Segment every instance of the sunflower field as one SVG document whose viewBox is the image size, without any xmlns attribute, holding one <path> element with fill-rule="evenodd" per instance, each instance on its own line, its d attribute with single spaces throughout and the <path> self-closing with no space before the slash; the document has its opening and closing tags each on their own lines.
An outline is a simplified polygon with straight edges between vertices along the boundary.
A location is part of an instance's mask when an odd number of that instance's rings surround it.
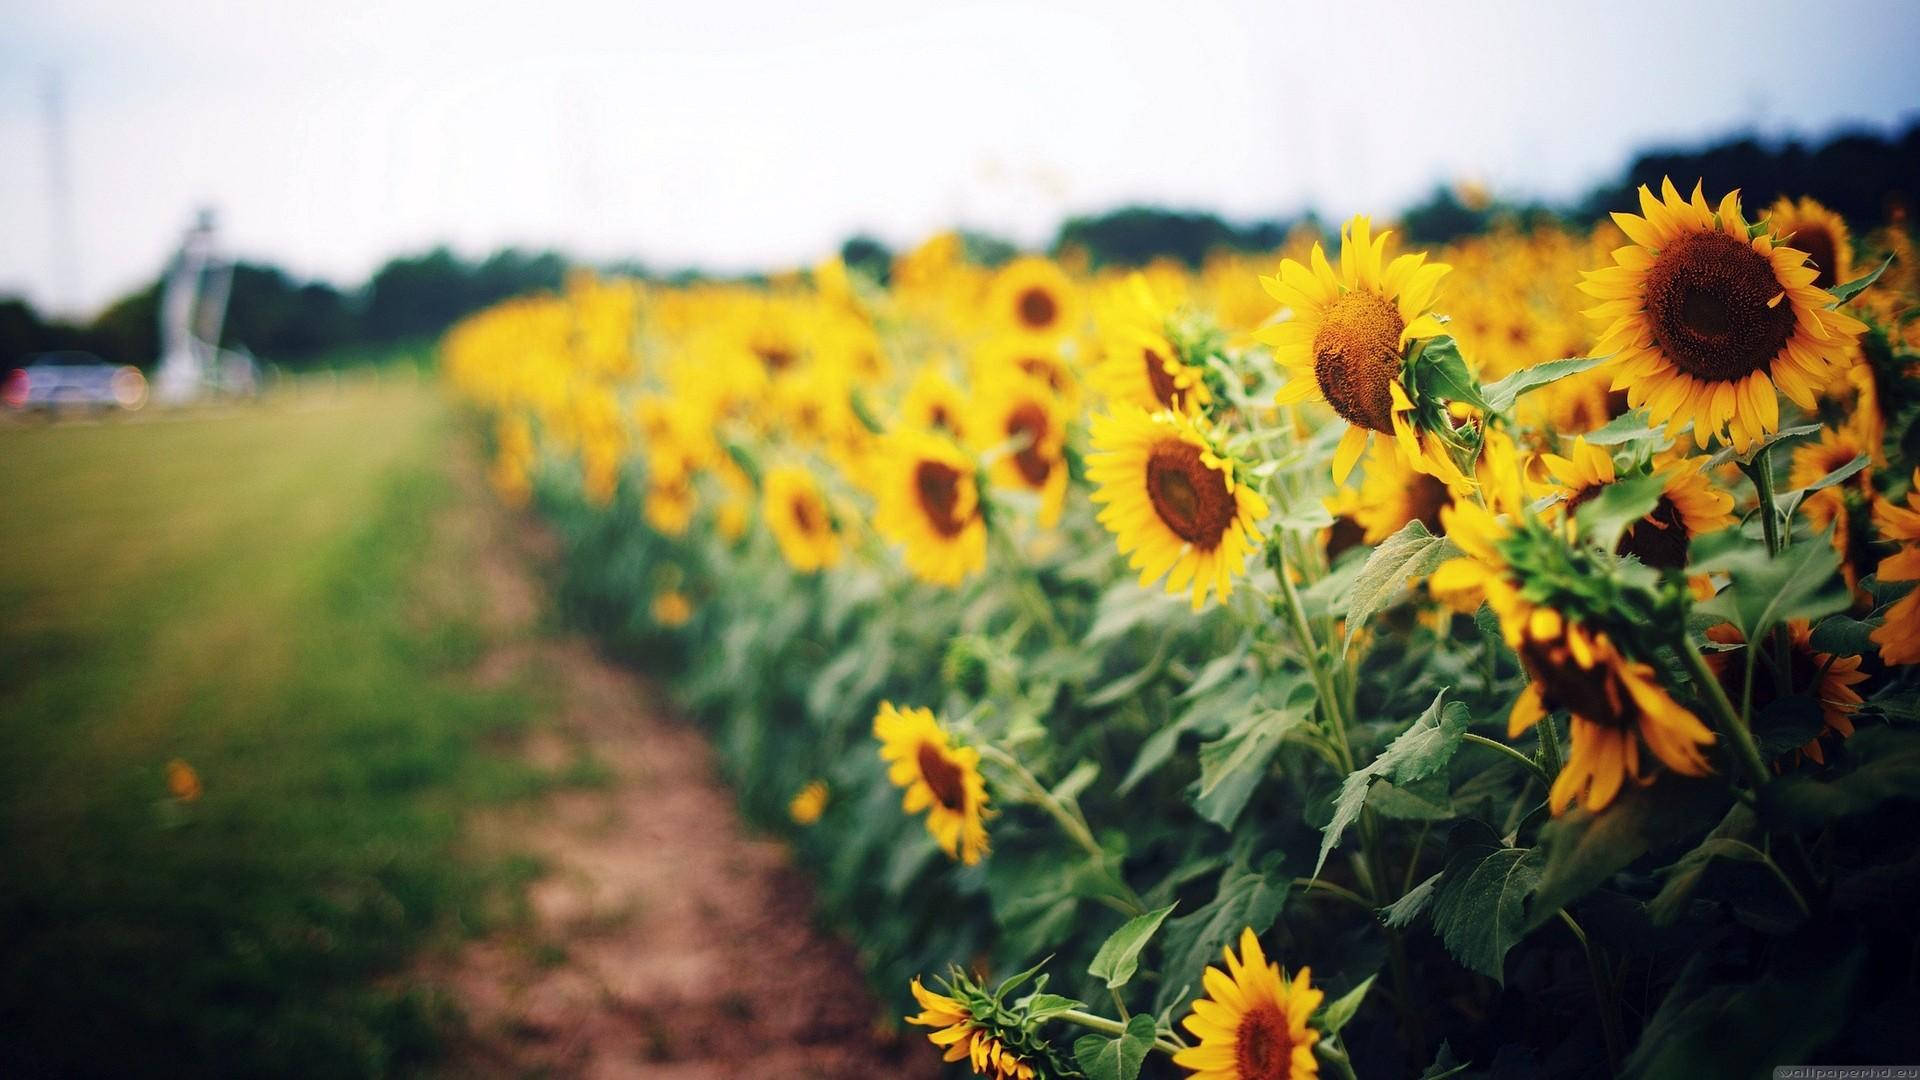
<svg viewBox="0 0 1920 1080">
<path fill-rule="evenodd" d="M 471 316 L 443 340 L 445 375 L 484 422 L 499 496 L 535 508 L 564 538 L 563 602 L 616 652 L 652 669 L 704 725 L 754 820 L 788 837 L 816 881 L 822 915 L 853 939 L 881 995 L 962 1074 L 1003 1077 L 1761 1076 L 1780 1064 L 1920 1061 L 1920 850 L 1912 825 L 1920 767 L 1920 268 L 1904 225 L 1858 231 L 1810 200 L 1756 207 L 1667 183 L 1589 230 L 1515 224 L 1422 253 L 1360 216 L 1328 238 L 1301 232 L 1272 256 L 1220 255 L 1197 267 L 1091 268 L 1071 251 L 984 265 L 951 233 L 898 257 L 881 282 L 836 261 L 764 282 L 660 286 L 590 276 Z"/>
</svg>

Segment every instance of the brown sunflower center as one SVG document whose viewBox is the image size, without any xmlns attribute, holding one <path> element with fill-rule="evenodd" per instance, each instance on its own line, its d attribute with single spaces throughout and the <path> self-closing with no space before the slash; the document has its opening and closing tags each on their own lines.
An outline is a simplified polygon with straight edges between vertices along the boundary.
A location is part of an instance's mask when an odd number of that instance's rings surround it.
<svg viewBox="0 0 1920 1080">
<path fill-rule="evenodd" d="M 1653 511 L 1628 528 L 1616 544 L 1615 553 L 1622 556 L 1633 555 L 1647 566 L 1662 571 L 1683 569 L 1689 556 L 1691 536 L 1676 504 L 1663 493 Z M 1599 494 L 1606 484 L 1595 484 L 1580 490 L 1567 499 L 1567 514 L 1572 515 L 1582 505 Z"/>
<path fill-rule="evenodd" d="M 1175 377 L 1167 372 L 1165 359 L 1154 348 L 1144 348 L 1143 353 L 1144 365 L 1153 395 L 1162 405 L 1175 406 L 1180 392 Z"/>
<path fill-rule="evenodd" d="M 1294 1044 L 1287 1018 L 1275 1003 L 1263 1001 L 1253 1005 L 1244 1013 L 1235 1033 L 1234 1051 L 1237 1075 L 1245 1080 L 1285 1080 L 1290 1076 Z"/>
<path fill-rule="evenodd" d="M 1441 510 L 1451 504 L 1451 494 L 1444 482 L 1425 474 L 1416 474 L 1406 494 L 1407 499 L 1406 506 L 1410 520 L 1419 520 L 1433 535 L 1439 535 L 1443 532 L 1440 520 Z"/>
<path fill-rule="evenodd" d="M 1590 722 L 1624 730 L 1638 725 L 1639 709 L 1605 662 L 1590 668 L 1579 667 L 1566 647 L 1558 642 L 1544 642 L 1529 636 L 1522 644 L 1520 654 L 1533 681 L 1540 686 L 1543 705 L 1550 711 L 1564 708 Z"/>
<path fill-rule="evenodd" d="M 1400 335 L 1406 326 L 1396 306 L 1386 298 L 1370 291 L 1348 291 L 1327 310 L 1313 341 L 1316 380 L 1332 408 L 1350 423 L 1373 431 L 1391 432 L 1392 401 L 1389 387 L 1400 372 Z"/>
<path fill-rule="evenodd" d="M 1170 530 L 1199 549 L 1210 550 L 1218 546 L 1236 515 L 1237 505 L 1223 474 L 1208 467 L 1203 460 L 1200 448 L 1182 440 L 1168 439 L 1154 446 L 1147 461 L 1145 478 L 1148 496 L 1157 514 Z"/>
<path fill-rule="evenodd" d="M 803 494 L 794 496 L 791 505 L 791 512 L 794 521 L 801 531 L 811 536 L 823 533 L 826 529 L 825 515 L 815 499 Z"/>
<path fill-rule="evenodd" d="M 964 812 L 966 807 L 966 792 L 962 770 L 947 758 L 941 750 L 930 742 L 921 741 L 916 756 L 920 773 L 934 796 L 944 807 L 955 812 Z"/>
<path fill-rule="evenodd" d="M 1689 233 L 1675 240 L 1659 253 L 1646 275 L 1645 303 L 1652 334 L 1662 353 L 1683 373 L 1705 381 L 1733 381 L 1768 367 L 1794 333 L 1796 316 L 1768 257 L 1743 242 L 1718 231 Z"/>
<path fill-rule="evenodd" d="M 1787 246 L 1808 253 L 1808 261 L 1818 272 L 1813 284 L 1818 288 L 1830 289 L 1839 282 L 1835 279 L 1838 272 L 1838 251 L 1837 238 L 1826 225 L 1809 223 L 1796 228 L 1792 236 L 1785 240 Z"/>
<path fill-rule="evenodd" d="M 1048 290 L 1035 286 L 1023 290 L 1018 296 L 1016 304 L 1018 316 L 1022 324 L 1033 330 L 1044 330 L 1052 326 L 1058 315 L 1059 304 Z"/>
<path fill-rule="evenodd" d="M 930 407 L 928 418 L 931 426 L 952 433 L 957 433 L 958 427 L 949 409 L 943 404 L 936 404 Z"/>
<path fill-rule="evenodd" d="M 1344 552 L 1358 546 L 1364 541 L 1365 529 L 1355 518 L 1345 515 L 1336 518 L 1328 531 L 1325 546 L 1327 560 L 1331 562 Z"/>
<path fill-rule="evenodd" d="M 1027 375 L 1045 382 L 1055 393 L 1062 393 L 1067 389 L 1066 374 L 1061 364 L 1051 359 L 1040 356 L 1027 356 L 1017 361 L 1017 366 Z"/>
<path fill-rule="evenodd" d="M 765 367 L 771 371 L 778 372 L 783 371 L 792 366 L 796 358 L 794 351 L 780 345 L 759 345 L 754 351 Z"/>
<path fill-rule="evenodd" d="M 945 537 L 957 536 L 967 524 L 956 513 L 960 495 L 961 472 L 942 462 L 926 460 L 916 466 L 914 477 L 916 493 L 922 510 L 935 531 Z"/>
<path fill-rule="evenodd" d="M 1039 405 L 1030 401 L 1021 403 L 1008 414 L 1005 425 L 1005 433 L 1009 438 L 1025 440 L 1026 445 L 1014 454 L 1012 458 L 1022 478 L 1029 485 L 1037 488 L 1043 486 L 1050 476 L 1053 464 L 1042 447 L 1050 431 L 1050 422 L 1046 411 Z"/>
</svg>

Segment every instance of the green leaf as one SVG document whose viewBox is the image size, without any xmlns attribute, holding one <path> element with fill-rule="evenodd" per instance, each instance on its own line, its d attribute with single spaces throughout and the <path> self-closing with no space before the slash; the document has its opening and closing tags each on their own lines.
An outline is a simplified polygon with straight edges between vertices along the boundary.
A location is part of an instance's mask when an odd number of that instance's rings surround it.
<svg viewBox="0 0 1920 1080">
<path fill-rule="evenodd" d="M 1539 885 L 1544 857 L 1534 849 L 1476 844 L 1461 848 L 1449 860 L 1434 896 L 1432 910 L 1433 925 L 1450 953 L 1465 966 L 1504 984 L 1504 956 L 1526 931 L 1526 902 Z"/>
<path fill-rule="evenodd" d="M 1679 918 L 1710 875 L 1737 877 L 1742 886 L 1738 891 L 1741 898 L 1768 897 L 1791 904 L 1777 869 L 1768 855 L 1744 840 L 1725 836 L 1711 836 L 1685 855 L 1669 869 L 1666 881 L 1648 906 L 1648 914 L 1657 925 L 1669 925 Z"/>
<path fill-rule="evenodd" d="M 1589 444 L 1600 446 L 1617 445 L 1641 440 L 1658 438 L 1663 444 L 1666 440 L 1665 427 L 1648 427 L 1644 411 L 1636 409 L 1623 414 L 1595 431 L 1586 433 L 1583 437 Z"/>
<path fill-rule="evenodd" d="M 1484 412 L 1494 411 L 1479 382 L 1469 371 L 1452 336 L 1442 335 L 1428 341 L 1420 351 L 1415 368 L 1426 393 L 1446 400 L 1467 403 Z"/>
<path fill-rule="evenodd" d="M 1065 996 L 1051 993 L 1036 992 L 1021 1002 L 1020 1006 L 1027 1021 L 1033 1024 L 1041 1023 L 1051 1019 L 1064 1012 L 1084 1008 L 1086 1003 Z"/>
<path fill-rule="evenodd" d="M 1819 779 L 1805 775 L 1784 776 L 1763 789 L 1764 805 L 1787 824 L 1812 828 L 1874 810 L 1886 801 L 1920 799 L 1920 731 L 1875 726 L 1857 733 L 1845 742 L 1843 756 L 1835 765 L 1836 775 Z"/>
<path fill-rule="evenodd" d="M 1369 976 L 1348 992 L 1325 1006 L 1315 1026 L 1326 1038 L 1337 1036 L 1342 1028 L 1352 1019 L 1377 977 L 1377 973 Z"/>
<path fill-rule="evenodd" d="M 1711 779 L 1696 780 L 1668 774 L 1645 788 L 1629 783 L 1611 805 L 1596 815 L 1577 805 L 1542 828 L 1537 846 L 1546 856 L 1536 897 L 1528 916 L 1527 929 L 1533 929 L 1649 851 L 1689 842 L 1704 830 L 1704 823 L 1719 820 L 1730 800 L 1724 784 Z"/>
<path fill-rule="evenodd" d="M 1100 947 L 1088 969 L 1090 974 L 1105 981 L 1110 990 L 1125 985 L 1136 972 L 1140 952 L 1156 933 L 1162 922 L 1176 905 L 1170 905 L 1130 919 L 1111 935 Z"/>
<path fill-rule="evenodd" d="M 1694 550 L 1700 553 L 1687 571 L 1691 575 L 1719 572 L 1728 574 L 1732 584 L 1696 610 L 1721 617 L 1739 629 L 1749 643 L 1759 641 L 1776 625 L 1792 618 L 1816 619 L 1847 608 L 1852 596 L 1838 575 L 1838 554 L 1824 537 L 1795 544 L 1776 556 L 1769 556 L 1763 544 L 1755 544 L 1736 527 L 1696 540 Z"/>
<path fill-rule="evenodd" d="M 1306 692 L 1280 709 L 1256 708 L 1244 714 L 1221 738 L 1200 746 L 1198 757 L 1202 773 L 1191 801 L 1202 817 L 1229 830 L 1267 772 L 1267 766 L 1288 732 L 1307 723 L 1315 706 L 1310 687 L 1303 684 L 1297 688 Z"/>
<path fill-rule="evenodd" d="M 1764 757 L 1772 758 L 1802 747 L 1826 728 L 1822 707 L 1816 699 L 1804 694 L 1795 694 L 1769 701 L 1754 717 L 1751 727 Z"/>
<path fill-rule="evenodd" d="M 1705 467 L 1709 469 L 1716 468 L 1741 457 L 1747 461 L 1752 461 L 1775 445 L 1817 433 L 1822 430 L 1822 424 L 1814 422 L 1780 429 L 1764 438 L 1744 455 L 1738 454 L 1732 446 L 1723 447 L 1709 458 Z"/>
<path fill-rule="evenodd" d="M 1127 1023 L 1124 1035 L 1119 1036 L 1089 1035 L 1079 1038 L 1074 1044 L 1075 1058 L 1090 1080 L 1135 1080 L 1155 1039 L 1155 1023 L 1152 1016 L 1142 1013 L 1134 1015 Z"/>
<path fill-rule="evenodd" d="M 1382 920 L 1386 925 L 1397 929 L 1406 927 L 1426 909 L 1432 901 L 1442 873 L 1436 873 L 1412 888 L 1396 902 L 1381 911 Z"/>
<path fill-rule="evenodd" d="M 1419 520 L 1414 520 L 1386 539 L 1369 556 L 1352 586 L 1346 611 L 1346 640 L 1343 644 L 1343 652 L 1356 629 L 1364 626 L 1372 616 L 1391 602 L 1410 581 L 1429 574 L 1444 560 L 1459 553 L 1459 549 L 1443 537 L 1434 537 Z"/>
<path fill-rule="evenodd" d="M 1877 650 L 1877 644 L 1871 641 L 1870 636 L 1878 627 L 1878 623 L 1860 620 L 1844 614 L 1838 614 L 1826 618 L 1813 627 L 1810 642 L 1812 649 L 1839 657 L 1860 656 Z"/>
<path fill-rule="evenodd" d="M 1841 952 L 1825 943 L 1789 964 L 1777 960 L 1756 981 L 1713 984 L 1708 954 L 1695 954 L 1646 1026 L 1634 1051 L 1621 1066 L 1622 1078 L 1709 1077 L 1767 1080 L 1781 1063 L 1800 1062 L 1835 1037 L 1851 1014 L 1849 1001 L 1866 959 L 1862 948 Z"/>
<path fill-rule="evenodd" d="M 1471 718 L 1466 706 L 1457 702 L 1448 703 L 1443 688 L 1428 708 L 1371 763 L 1349 775 L 1342 783 L 1335 800 L 1333 816 L 1325 828 L 1313 875 L 1317 877 L 1327 858 L 1348 827 L 1359 818 L 1372 782 L 1381 778 L 1405 785 L 1422 779 L 1445 766 L 1460 743 Z"/>
<path fill-rule="evenodd" d="M 1257 935 L 1271 926 L 1282 909 L 1291 879 L 1279 872 L 1277 859 L 1266 873 L 1242 867 L 1230 868 L 1222 874 L 1215 898 L 1186 916 L 1167 920 L 1163 950 L 1165 975 L 1157 1008 L 1173 1003 L 1165 999 L 1187 987 L 1200 985 L 1202 971 L 1208 964 L 1221 962 L 1221 950 L 1236 941 L 1244 928 L 1252 928 Z"/>
<path fill-rule="evenodd" d="M 1509 410 L 1520 396 L 1569 376 L 1590 370 L 1604 362 L 1608 357 L 1574 357 L 1540 363 L 1517 371 L 1485 387 L 1485 396 L 1494 411 L 1503 413 Z"/>
<path fill-rule="evenodd" d="M 1603 486 L 1599 494 L 1579 506 L 1575 513 L 1580 536 L 1607 552 L 1614 551 L 1622 535 L 1656 508 L 1663 493 L 1665 478 L 1658 473 L 1642 473 L 1624 477 L 1614 483 Z"/>
<path fill-rule="evenodd" d="M 1890 254 L 1880 265 L 1868 273 L 1849 282 L 1838 285 L 1829 290 L 1835 298 L 1835 307 L 1845 303 L 1876 282 L 1890 266 L 1895 258 Z"/>
</svg>

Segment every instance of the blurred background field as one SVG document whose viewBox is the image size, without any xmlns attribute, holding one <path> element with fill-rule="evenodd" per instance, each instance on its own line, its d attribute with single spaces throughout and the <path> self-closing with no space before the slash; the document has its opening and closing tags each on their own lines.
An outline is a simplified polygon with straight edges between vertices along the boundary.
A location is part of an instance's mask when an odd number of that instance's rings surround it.
<svg viewBox="0 0 1920 1080">
<path fill-rule="evenodd" d="M 524 858 L 461 855 L 460 809 L 525 798 L 555 779 L 505 753 L 531 715 L 525 688 L 479 689 L 461 675 L 487 643 L 470 581 L 429 568 L 462 560 L 461 534 L 434 526 L 453 498 L 447 471 L 449 420 L 434 388 L 403 369 L 290 382 L 252 405 L 127 422 L 0 425 L 0 486 L 10 503 L 0 522 L 0 772 L 0 1006 L 0 1072 L 370 1075 L 420 1059 L 446 1004 L 399 974 L 417 947 L 512 917 L 518 888 L 537 868 Z M 168 775 L 174 759 L 192 770 L 193 780 Z"/>
</svg>

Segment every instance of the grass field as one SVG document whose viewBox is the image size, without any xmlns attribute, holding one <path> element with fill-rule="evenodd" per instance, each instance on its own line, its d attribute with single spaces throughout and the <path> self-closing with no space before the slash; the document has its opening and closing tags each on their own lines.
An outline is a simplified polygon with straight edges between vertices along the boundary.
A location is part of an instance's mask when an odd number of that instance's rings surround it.
<svg viewBox="0 0 1920 1080">
<path fill-rule="evenodd" d="M 524 860 L 462 856 L 461 808 L 523 797 L 548 780 L 501 748 L 527 723 L 528 697 L 517 689 L 479 690 L 463 674 L 488 644 L 468 597 L 422 569 L 463 555 L 434 523 L 455 497 L 444 465 L 453 425 L 430 384 L 360 378 L 203 416 L 0 428 L 0 916 L 0 1075 L 136 1073 L 361 1075 L 400 1071 L 430 1055 L 446 1007 L 405 975 L 406 962 L 424 942 L 498 919 L 533 868 Z M 167 762 L 177 757 L 197 771 L 204 793 L 192 802 L 169 797 Z"/>
</svg>

